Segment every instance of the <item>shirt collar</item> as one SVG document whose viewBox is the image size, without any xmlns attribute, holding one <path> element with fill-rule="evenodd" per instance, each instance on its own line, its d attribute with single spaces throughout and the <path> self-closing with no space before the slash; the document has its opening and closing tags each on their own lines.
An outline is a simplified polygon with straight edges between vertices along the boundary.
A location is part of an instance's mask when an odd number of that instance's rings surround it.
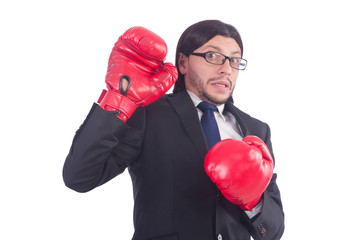
<svg viewBox="0 0 362 240">
<path fill-rule="evenodd" d="M 197 96 L 197 95 L 192 92 L 188 90 L 187 91 L 190 97 L 196 108 L 197 108 L 198 104 L 203 101 Z M 225 122 L 225 118 L 222 113 L 223 113 L 223 112 L 225 105 L 226 104 L 222 104 L 218 106 L 216 106 L 218 109 L 218 113 L 219 111 L 220 115 Z"/>
</svg>

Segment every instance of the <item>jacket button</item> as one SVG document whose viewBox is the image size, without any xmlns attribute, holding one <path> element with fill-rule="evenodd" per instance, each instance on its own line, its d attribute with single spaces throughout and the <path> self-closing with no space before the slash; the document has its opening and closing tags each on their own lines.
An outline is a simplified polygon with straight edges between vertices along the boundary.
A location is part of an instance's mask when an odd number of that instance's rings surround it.
<svg viewBox="0 0 362 240">
<path fill-rule="evenodd" d="M 217 240 L 222 240 L 222 235 L 220 234 L 217 235 Z"/>
<path fill-rule="evenodd" d="M 265 236 L 267 232 L 267 231 L 266 227 L 262 224 L 261 224 L 257 226 L 257 228 L 262 236 Z"/>
</svg>

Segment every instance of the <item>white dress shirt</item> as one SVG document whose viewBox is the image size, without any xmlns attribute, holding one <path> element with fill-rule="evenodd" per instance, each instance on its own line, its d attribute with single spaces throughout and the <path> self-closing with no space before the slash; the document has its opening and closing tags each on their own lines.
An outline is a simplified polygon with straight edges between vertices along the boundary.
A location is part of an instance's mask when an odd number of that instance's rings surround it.
<svg viewBox="0 0 362 240">
<path fill-rule="evenodd" d="M 225 112 L 223 111 L 225 106 L 225 104 L 221 104 L 223 105 L 215 106 L 218 108 L 218 112 L 214 112 L 215 117 L 218 127 L 220 135 L 221 140 L 228 139 L 228 138 L 232 139 L 241 140 L 243 139 L 242 135 L 243 137 L 242 131 L 234 116 L 229 112 Z M 189 95 L 190 95 L 191 99 L 195 106 L 198 112 L 199 119 L 201 122 L 201 118 L 203 113 L 199 108 L 197 108 L 198 104 L 203 101 L 197 96 L 197 95 L 192 92 L 188 90 L 187 91 Z M 250 219 L 251 218 L 258 214 L 261 210 L 262 206 L 262 201 L 261 201 L 251 210 L 253 211 L 244 210 Z"/>
<path fill-rule="evenodd" d="M 227 139 L 229 138 L 233 139 L 242 140 L 242 131 L 235 118 L 231 113 L 227 112 L 226 111 L 223 115 L 223 109 L 224 111 L 225 104 L 221 104 L 223 105 L 215 106 L 218 108 L 218 112 L 214 112 L 215 117 L 218 127 L 220 135 L 221 140 Z M 194 104 L 197 109 L 200 121 L 203 113 L 199 108 L 196 107 L 199 105 L 198 104 L 203 101 L 196 95 L 192 92 L 191 91 L 187 91 L 189 94 Z"/>
</svg>

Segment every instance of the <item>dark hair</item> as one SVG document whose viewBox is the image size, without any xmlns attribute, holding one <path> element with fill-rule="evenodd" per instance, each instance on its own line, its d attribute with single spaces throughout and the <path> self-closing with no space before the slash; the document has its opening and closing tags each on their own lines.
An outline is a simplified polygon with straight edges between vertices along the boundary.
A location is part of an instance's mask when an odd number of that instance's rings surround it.
<svg viewBox="0 0 362 240">
<path fill-rule="evenodd" d="M 218 35 L 235 39 L 241 50 L 241 53 L 243 53 L 243 46 L 241 38 L 236 28 L 229 24 L 224 23 L 218 20 L 206 20 L 194 24 L 189 27 L 184 31 L 179 40 L 176 50 L 176 58 L 175 65 L 179 70 L 178 62 L 179 54 L 182 53 L 187 57 L 196 49 L 200 47 L 210 40 L 214 37 Z M 185 82 L 184 77 L 178 69 L 178 78 L 173 89 L 173 93 L 179 92 L 185 89 Z"/>
</svg>

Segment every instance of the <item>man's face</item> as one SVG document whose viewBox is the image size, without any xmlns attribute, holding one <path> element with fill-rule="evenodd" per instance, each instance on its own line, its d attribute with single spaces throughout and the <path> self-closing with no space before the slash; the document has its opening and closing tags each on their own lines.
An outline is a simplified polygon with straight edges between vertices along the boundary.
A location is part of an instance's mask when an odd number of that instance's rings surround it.
<svg viewBox="0 0 362 240">
<path fill-rule="evenodd" d="M 223 65 L 216 65 L 209 63 L 202 57 L 191 55 L 188 57 L 182 54 L 179 58 L 179 67 L 180 71 L 184 76 L 186 89 L 193 92 L 202 100 L 215 105 L 219 105 L 225 103 L 232 94 L 238 76 L 239 70 L 230 67 L 229 60 L 226 60 Z M 202 46 L 194 51 L 194 53 L 203 53 L 211 51 L 220 53 L 229 57 L 241 57 L 241 50 L 238 44 L 233 38 L 229 38 L 217 35 Z"/>
</svg>

